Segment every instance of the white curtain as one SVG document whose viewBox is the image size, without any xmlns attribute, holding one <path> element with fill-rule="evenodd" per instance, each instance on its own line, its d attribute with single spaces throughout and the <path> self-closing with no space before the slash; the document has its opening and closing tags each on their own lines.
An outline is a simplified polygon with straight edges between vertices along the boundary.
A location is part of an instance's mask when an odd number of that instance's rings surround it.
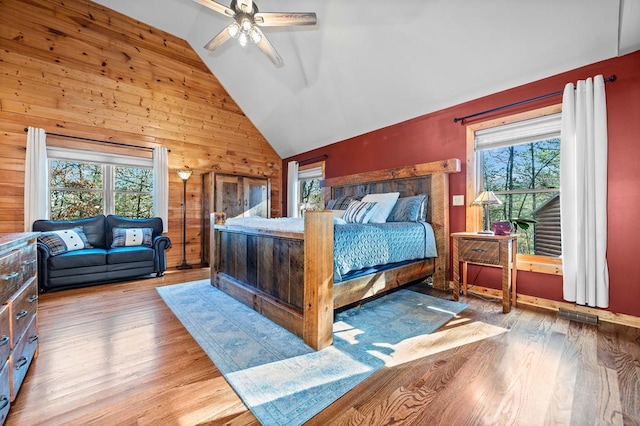
<svg viewBox="0 0 640 426">
<path fill-rule="evenodd" d="M 564 299 L 578 304 L 604 308 L 609 306 L 609 276 L 606 258 L 607 240 L 607 127 L 605 89 L 602 74 L 592 79 L 578 81 L 576 88 L 572 83 L 567 84 L 564 91 L 562 111 L 560 184 L 561 188 L 561 215 L 563 270 L 563 295 Z"/>
<path fill-rule="evenodd" d="M 153 151 L 153 207 L 155 216 L 162 218 L 164 228 L 162 232 L 167 232 L 168 228 L 168 171 L 168 151 L 166 147 L 155 147 Z"/>
<path fill-rule="evenodd" d="M 31 231 L 33 222 L 36 220 L 49 218 L 48 174 L 48 166 L 46 146 L 46 133 L 44 129 L 28 127 L 25 164 L 24 205 L 24 231 Z"/>
<path fill-rule="evenodd" d="M 294 161 L 290 161 L 288 164 L 288 171 L 287 194 L 287 217 L 298 217 L 299 215 L 298 209 L 299 199 L 299 189 L 298 166 L 298 162 Z"/>
</svg>

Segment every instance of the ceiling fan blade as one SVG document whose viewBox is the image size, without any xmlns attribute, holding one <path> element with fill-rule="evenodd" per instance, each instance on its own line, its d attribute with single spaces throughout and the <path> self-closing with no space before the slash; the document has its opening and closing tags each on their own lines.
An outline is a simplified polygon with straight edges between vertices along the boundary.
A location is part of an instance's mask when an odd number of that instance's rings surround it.
<svg viewBox="0 0 640 426">
<path fill-rule="evenodd" d="M 237 3 L 237 8 L 245 13 L 250 14 L 253 10 L 254 6 L 252 0 L 238 0 Z"/>
<path fill-rule="evenodd" d="M 283 66 L 284 62 L 281 56 L 277 52 L 273 46 L 268 40 L 265 36 L 260 29 L 256 28 L 254 29 L 261 35 L 260 40 L 256 45 L 269 57 L 276 67 L 280 67 Z"/>
<path fill-rule="evenodd" d="M 212 51 L 228 40 L 231 36 L 229 33 L 228 27 L 226 27 L 207 43 L 204 47 L 206 49 Z M 234 24 L 232 23 L 230 26 Z"/>
<path fill-rule="evenodd" d="M 315 25 L 317 22 L 317 17 L 315 13 L 303 13 L 269 12 L 259 12 L 254 15 L 254 20 L 257 25 L 264 26 L 278 26 L 301 25 Z"/>
<path fill-rule="evenodd" d="M 235 17 L 236 12 L 228 7 L 221 4 L 215 1 L 211 0 L 193 0 L 198 3 L 209 8 L 217 12 L 231 17 Z"/>
</svg>

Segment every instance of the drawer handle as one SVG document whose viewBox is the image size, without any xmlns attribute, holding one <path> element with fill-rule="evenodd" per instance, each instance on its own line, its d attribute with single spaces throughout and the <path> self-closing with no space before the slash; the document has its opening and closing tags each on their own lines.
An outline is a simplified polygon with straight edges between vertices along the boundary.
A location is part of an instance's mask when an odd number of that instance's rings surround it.
<svg viewBox="0 0 640 426">
<path fill-rule="evenodd" d="M 472 251 L 478 253 L 483 253 L 487 251 L 483 249 L 482 249 L 472 249 Z"/>
<path fill-rule="evenodd" d="M 29 297 L 28 301 L 31 303 L 32 303 L 38 300 L 38 296 L 36 295 L 31 295 L 33 296 Z"/>
<path fill-rule="evenodd" d="M 19 320 L 24 317 L 28 315 L 28 311 L 26 310 L 22 310 L 16 315 L 15 319 L 18 320 Z"/>
<path fill-rule="evenodd" d="M 24 356 L 22 356 L 18 361 L 16 364 L 15 369 L 18 370 L 24 366 L 28 363 L 28 358 Z"/>
<path fill-rule="evenodd" d="M 19 276 L 19 272 L 13 272 L 13 273 L 6 275 L 4 278 L 5 281 L 9 281 L 14 279 L 18 277 Z"/>
<path fill-rule="evenodd" d="M 30 344 L 38 340 L 39 335 L 37 334 L 32 336 L 31 336 L 28 341 L 29 345 Z"/>
<path fill-rule="evenodd" d="M 5 335 L 3 335 L 0 339 L 0 347 L 7 345 L 10 339 L 9 340 L 9 336 Z"/>
<path fill-rule="evenodd" d="M 3 395 L 0 398 L 0 411 L 4 409 L 9 403 L 9 399 L 7 396 Z"/>
</svg>

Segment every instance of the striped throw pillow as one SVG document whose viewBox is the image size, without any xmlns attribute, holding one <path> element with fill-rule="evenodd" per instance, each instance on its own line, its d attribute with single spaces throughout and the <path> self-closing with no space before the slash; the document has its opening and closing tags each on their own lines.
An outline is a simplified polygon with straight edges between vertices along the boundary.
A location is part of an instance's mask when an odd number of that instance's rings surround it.
<svg viewBox="0 0 640 426">
<path fill-rule="evenodd" d="M 348 223 L 360 223 L 364 224 L 368 223 L 370 219 L 373 215 L 378 207 L 378 203 L 374 202 L 351 201 L 344 214 L 343 219 Z"/>
</svg>

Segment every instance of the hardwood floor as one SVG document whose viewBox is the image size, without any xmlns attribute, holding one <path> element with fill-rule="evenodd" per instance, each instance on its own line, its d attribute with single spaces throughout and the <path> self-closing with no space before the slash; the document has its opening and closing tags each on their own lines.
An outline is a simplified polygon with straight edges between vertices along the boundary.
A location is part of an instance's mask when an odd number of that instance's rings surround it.
<svg viewBox="0 0 640 426">
<path fill-rule="evenodd" d="M 596 327 L 558 318 L 556 313 L 518 306 L 508 314 L 501 314 L 501 304 L 470 297 L 461 300 L 470 307 L 441 330 L 426 337 L 418 351 L 400 352 L 394 365 L 382 369 L 308 422 L 312 425 L 343 424 L 483 425 L 592 424 L 640 425 L 640 330 L 606 323 Z M 30 369 L 5 424 L 9 425 L 131 425 L 184 425 L 211 424 L 256 425 L 257 421 L 154 290 L 159 286 L 209 277 L 208 268 L 170 272 L 161 278 L 106 285 L 41 295 L 39 307 L 39 355 Z M 424 289 L 447 299 L 451 295 Z"/>
</svg>

